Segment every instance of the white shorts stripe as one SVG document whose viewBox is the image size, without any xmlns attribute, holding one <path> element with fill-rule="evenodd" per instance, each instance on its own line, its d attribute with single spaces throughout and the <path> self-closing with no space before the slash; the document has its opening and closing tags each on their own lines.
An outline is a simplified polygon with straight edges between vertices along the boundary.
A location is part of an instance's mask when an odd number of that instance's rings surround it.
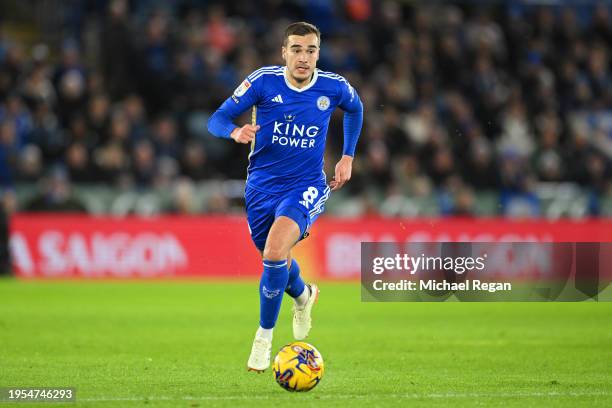
<svg viewBox="0 0 612 408">
<path fill-rule="evenodd" d="M 327 188 L 323 191 L 323 194 L 316 203 L 315 202 L 313 207 L 317 207 L 323 200 L 327 200 L 328 197 L 330 192 L 330 188 L 329 187 L 325 187 Z"/>
<path fill-rule="evenodd" d="M 318 214 L 323 212 L 323 206 L 319 207 L 316 211 L 310 213 L 310 216 L 311 218 Z"/>
<path fill-rule="evenodd" d="M 326 201 L 328 200 L 330 192 L 330 188 L 328 187 L 327 187 L 324 194 L 317 202 L 310 211 L 309 213 L 311 217 L 317 213 L 322 212 L 322 208 Z"/>
</svg>

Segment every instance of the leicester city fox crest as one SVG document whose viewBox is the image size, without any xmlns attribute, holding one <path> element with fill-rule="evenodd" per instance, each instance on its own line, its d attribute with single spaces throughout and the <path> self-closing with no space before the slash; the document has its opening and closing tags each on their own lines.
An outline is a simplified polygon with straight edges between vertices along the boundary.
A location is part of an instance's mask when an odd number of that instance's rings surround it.
<svg viewBox="0 0 612 408">
<path fill-rule="evenodd" d="M 271 299 L 279 295 L 280 291 L 280 289 L 272 290 L 268 290 L 264 285 L 262 289 L 262 291 L 265 297 L 269 299 Z"/>
<path fill-rule="evenodd" d="M 326 96 L 320 96 L 317 100 L 317 106 L 319 110 L 324 111 L 328 109 L 330 105 L 330 99 Z"/>
</svg>

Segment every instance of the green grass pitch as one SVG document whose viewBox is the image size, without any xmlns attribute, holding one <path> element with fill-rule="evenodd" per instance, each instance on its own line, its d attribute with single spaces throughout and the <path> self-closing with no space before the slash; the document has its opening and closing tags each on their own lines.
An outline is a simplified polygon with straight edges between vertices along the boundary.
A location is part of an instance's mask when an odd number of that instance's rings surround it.
<svg viewBox="0 0 612 408">
<path fill-rule="evenodd" d="M 258 320 L 257 282 L 28 282 L 0 279 L 0 386 L 76 386 L 78 406 L 107 407 L 133 407 L 284 406 L 395 406 L 428 407 L 468 406 L 505 407 L 612 407 L 612 303 L 361 303 L 359 285 L 321 282 L 321 296 L 314 310 L 314 325 L 308 341 L 320 349 L 327 365 L 322 384 L 309 393 L 288 393 L 275 384 L 270 369 L 260 375 L 246 371 L 246 362 Z M 292 340 L 290 299 L 285 299 L 275 334 L 273 352 Z"/>
</svg>

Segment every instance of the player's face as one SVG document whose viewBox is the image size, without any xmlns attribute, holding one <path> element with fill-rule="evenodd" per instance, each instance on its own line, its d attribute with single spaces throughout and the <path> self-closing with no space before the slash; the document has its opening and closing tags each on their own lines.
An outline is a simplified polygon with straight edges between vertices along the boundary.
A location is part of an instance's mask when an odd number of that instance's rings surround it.
<svg viewBox="0 0 612 408">
<path fill-rule="evenodd" d="M 316 63 L 319 57 L 319 42 L 316 34 L 308 34 L 303 36 L 295 35 L 288 36 L 287 44 L 282 49 L 282 55 L 288 69 L 289 80 L 299 85 L 308 83 L 316 67 Z"/>
</svg>

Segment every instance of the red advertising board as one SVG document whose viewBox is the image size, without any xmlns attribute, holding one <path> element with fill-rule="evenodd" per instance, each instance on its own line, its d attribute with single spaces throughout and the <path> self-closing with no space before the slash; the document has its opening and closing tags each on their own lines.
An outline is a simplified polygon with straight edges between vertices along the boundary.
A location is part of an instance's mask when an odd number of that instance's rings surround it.
<svg viewBox="0 0 612 408">
<path fill-rule="evenodd" d="M 240 216 L 221 216 L 136 218 L 93 217 L 70 215 L 46 215 L 20 214 L 11 219 L 11 251 L 15 273 L 21 278 L 105 278 L 258 277 L 261 269 L 260 258 L 249 237 L 245 218 Z M 306 275 L 337 279 L 357 279 L 360 273 L 360 242 L 496 241 L 515 242 L 527 241 L 562 242 L 612 242 L 612 220 L 513 221 L 502 219 L 429 219 L 409 220 L 373 218 L 344 220 L 322 217 L 314 226 L 310 237 L 296 247 L 294 253 Z"/>
<path fill-rule="evenodd" d="M 259 276 L 260 257 L 250 241 L 246 222 L 243 217 L 193 217 L 131 218 L 93 217 L 70 215 L 45 215 L 19 214 L 11 219 L 11 252 L 15 273 L 21 277 L 70 278 L 74 277 L 93 278 L 153 278 L 176 277 L 247 277 Z"/>
</svg>

